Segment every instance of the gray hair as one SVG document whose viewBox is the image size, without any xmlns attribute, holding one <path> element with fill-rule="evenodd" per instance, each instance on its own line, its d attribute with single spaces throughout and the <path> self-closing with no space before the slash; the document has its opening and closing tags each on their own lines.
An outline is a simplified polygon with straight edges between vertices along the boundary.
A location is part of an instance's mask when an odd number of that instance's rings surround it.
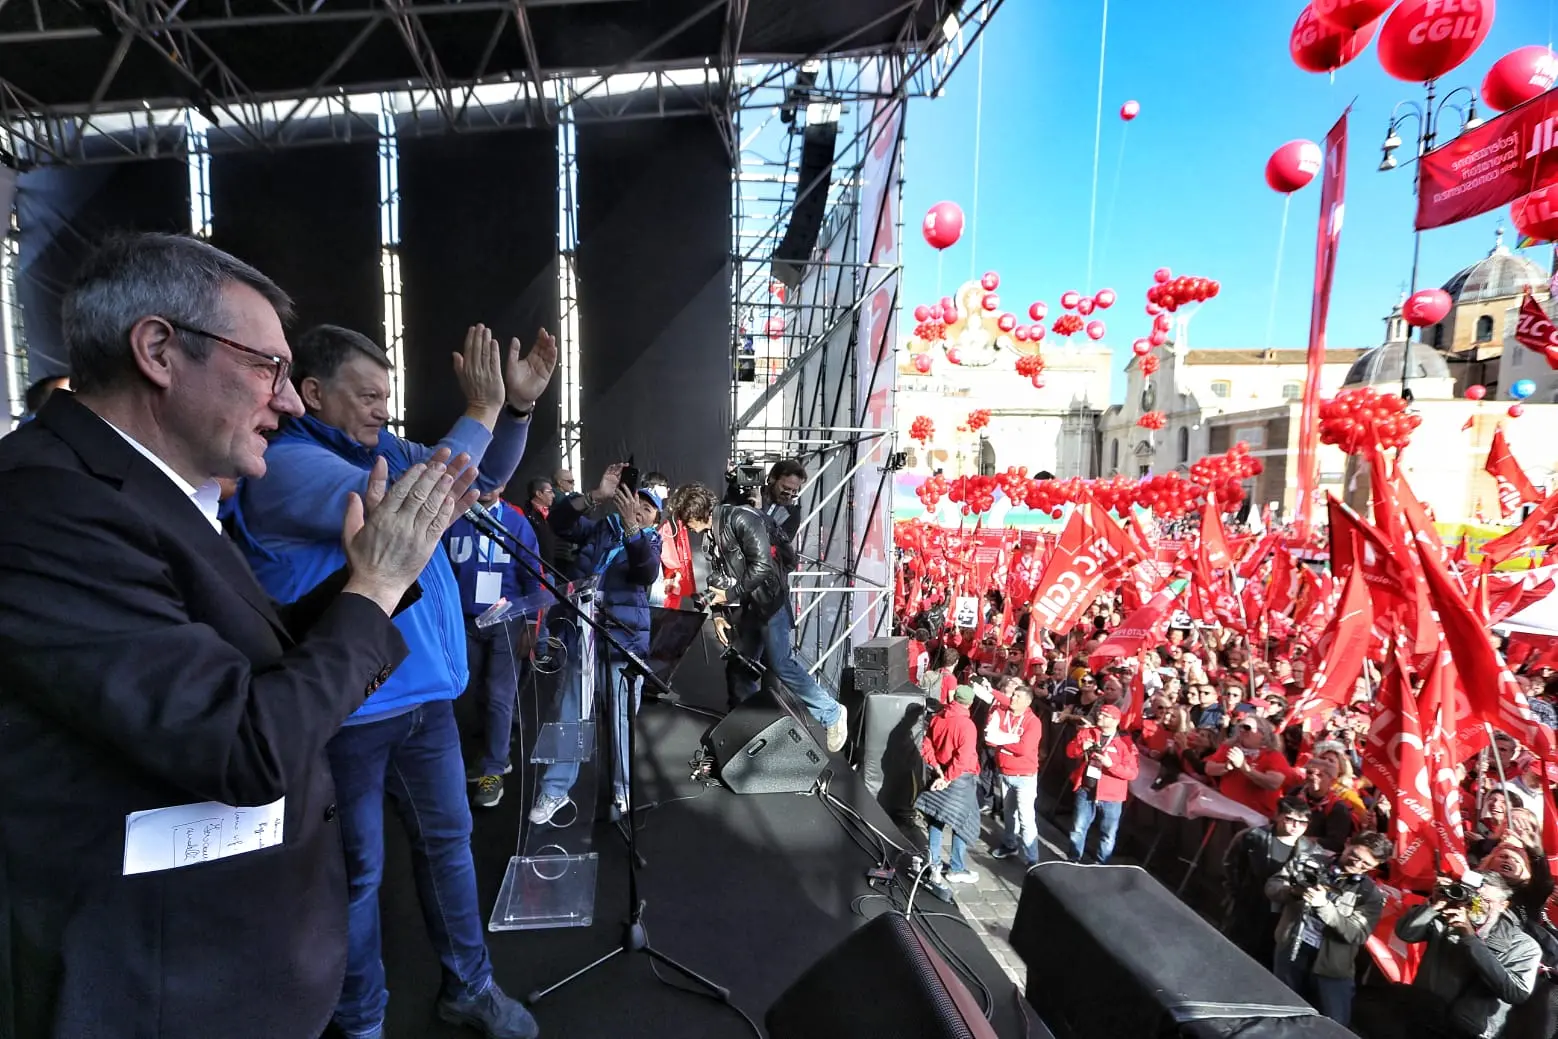
<svg viewBox="0 0 1558 1039">
<path fill-rule="evenodd" d="M 111 389 L 127 381 L 135 367 L 128 334 L 137 322 L 155 315 L 195 328 L 221 333 L 230 331 L 222 296 L 225 287 L 235 283 L 251 287 L 269 302 L 283 323 L 291 319 L 293 302 L 274 282 L 250 265 L 198 239 L 183 235 L 144 233 L 112 237 L 97 248 L 82 266 L 61 307 L 63 335 L 68 351 L 72 388 L 87 394 Z M 214 347 L 204 337 L 181 335 L 176 338 L 185 355 L 202 362 Z"/>
<path fill-rule="evenodd" d="M 389 370 L 393 366 L 386 351 L 366 335 L 344 327 L 326 324 L 313 327 L 300 336 L 293 345 L 292 382 L 299 387 L 306 378 L 314 378 L 324 383 L 333 378 L 345 362 L 354 354 L 365 356 L 382 368 Z"/>
</svg>

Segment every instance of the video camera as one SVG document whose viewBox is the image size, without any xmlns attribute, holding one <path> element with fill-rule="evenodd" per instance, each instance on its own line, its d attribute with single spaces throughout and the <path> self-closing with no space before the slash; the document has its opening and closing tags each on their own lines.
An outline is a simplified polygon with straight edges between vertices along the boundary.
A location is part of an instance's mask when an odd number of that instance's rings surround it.
<svg viewBox="0 0 1558 1039">
<path fill-rule="evenodd" d="M 1295 868 L 1292 873 L 1293 886 L 1301 889 L 1305 889 L 1325 886 L 1328 879 L 1328 873 L 1322 865 L 1311 862 L 1306 862 Z"/>
<path fill-rule="evenodd" d="M 1432 900 L 1438 903 L 1452 908 L 1472 906 L 1478 896 L 1478 890 L 1476 886 L 1461 882 L 1452 883 L 1434 888 Z"/>
<path fill-rule="evenodd" d="M 749 452 L 742 452 L 737 461 L 726 473 L 726 479 L 729 489 L 744 499 L 749 498 L 765 484 L 767 468 L 762 464 L 754 460 L 754 456 Z"/>
</svg>

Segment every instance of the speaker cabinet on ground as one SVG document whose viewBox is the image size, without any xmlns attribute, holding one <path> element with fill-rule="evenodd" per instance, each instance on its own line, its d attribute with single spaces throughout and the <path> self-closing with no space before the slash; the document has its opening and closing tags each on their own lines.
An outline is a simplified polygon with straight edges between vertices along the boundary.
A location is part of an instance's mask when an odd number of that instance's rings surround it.
<svg viewBox="0 0 1558 1039">
<path fill-rule="evenodd" d="M 981 1014 L 978 1002 L 914 924 L 898 913 L 883 912 L 851 935 L 808 970 L 779 997 L 764 1017 L 770 1039 L 996 1039 L 996 1033 Z"/>
<path fill-rule="evenodd" d="M 853 648 L 853 663 L 857 669 L 886 672 L 890 680 L 887 688 L 897 688 L 909 680 L 908 638 L 904 636 L 886 636 L 871 639 Z"/>
<path fill-rule="evenodd" d="M 856 755 L 867 789 L 895 822 L 912 816 L 914 801 L 919 792 L 922 769 L 920 750 L 927 712 L 925 697 L 918 687 L 910 683 L 895 692 L 872 694 L 865 697 Z"/>
<path fill-rule="evenodd" d="M 1353 1033 L 1323 1017 L 1144 871 L 1131 866 L 1084 866 L 1055 862 L 1030 869 L 1011 930 L 1011 944 L 1028 966 L 1027 999 L 1059 1039 L 1102 1039 L 1128 1036 L 1143 1039 L 1338 1039 Z"/>
<path fill-rule="evenodd" d="M 803 719 L 793 710 L 783 694 L 760 692 L 734 709 L 710 731 L 706 738 L 715 758 L 720 779 L 732 792 L 740 794 L 805 792 L 811 788 L 827 763 L 826 754 L 810 733 Z"/>
</svg>

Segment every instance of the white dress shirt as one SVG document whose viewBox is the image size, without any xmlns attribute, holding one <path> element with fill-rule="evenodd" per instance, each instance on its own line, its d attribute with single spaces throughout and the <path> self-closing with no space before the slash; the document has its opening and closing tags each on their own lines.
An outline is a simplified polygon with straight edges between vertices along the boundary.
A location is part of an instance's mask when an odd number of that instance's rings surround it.
<svg viewBox="0 0 1558 1039">
<path fill-rule="evenodd" d="M 218 514 L 220 502 L 220 485 L 213 479 L 196 488 L 172 469 L 156 455 L 132 437 L 105 419 L 106 423 L 139 453 L 150 461 L 182 490 L 198 508 L 204 517 L 219 534 L 222 529 Z"/>
</svg>

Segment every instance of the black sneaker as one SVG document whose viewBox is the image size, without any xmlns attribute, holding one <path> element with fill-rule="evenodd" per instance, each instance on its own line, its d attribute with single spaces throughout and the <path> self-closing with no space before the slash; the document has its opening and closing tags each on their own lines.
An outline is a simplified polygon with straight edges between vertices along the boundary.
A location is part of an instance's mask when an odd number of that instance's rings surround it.
<svg viewBox="0 0 1558 1039">
<path fill-rule="evenodd" d="M 466 1026 L 478 1030 L 489 1039 L 536 1039 L 540 1033 L 537 1023 L 523 1005 L 505 994 L 494 981 L 481 993 L 473 997 L 458 999 L 441 999 L 437 1007 L 438 1016 L 445 1022 Z"/>
<path fill-rule="evenodd" d="M 1003 845 L 997 847 L 990 852 L 991 857 L 997 859 L 1005 859 L 1017 855 L 1017 849 Z"/>
<path fill-rule="evenodd" d="M 475 791 L 472 797 L 473 805 L 480 808 L 494 808 L 501 802 L 504 790 L 504 781 L 502 776 L 483 776 L 477 781 Z"/>
<path fill-rule="evenodd" d="M 467 766 L 466 773 L 466 779 L 468 784 L 475 785 L 479 783 L 484 776 L 477 766 Z M 507 762 L 501 770 L 501 775 L 506 776 L 512 772 L 512 762 Z"/>
</svg>

